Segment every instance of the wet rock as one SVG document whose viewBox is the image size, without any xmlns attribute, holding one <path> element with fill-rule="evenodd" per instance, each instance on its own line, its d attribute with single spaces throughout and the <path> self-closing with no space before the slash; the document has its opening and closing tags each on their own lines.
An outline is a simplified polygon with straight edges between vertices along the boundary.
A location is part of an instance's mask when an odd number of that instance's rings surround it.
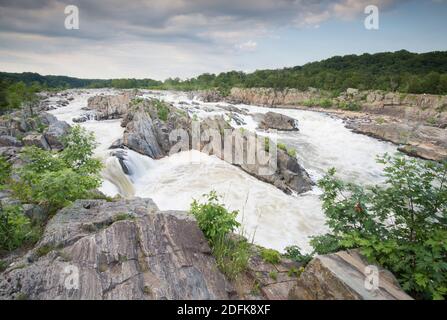
<svg viewBox="0 0 447 320">
<path fill-rule="evenodd" d="M 292 118 L 278 113 L 272 112 L 267 112 L 263 117 L 258 127 L 265 130 L 270 129 L 274 129 L 284 131 L 299 131 L 298 125 L 298 121 Z"/>
<path fill-rule="evenodd" d="M 113 149 L 124 148 L 123 141 L 123 139 L 119 139 L 115 140 L 109 148 L 109 149 Z"/>
<path fill-rule="evenodd" d="M 132 200 L 123 200 L 116 202 L 107 202 L 103 200 L 78 200 L 71 206 L 60 211 L 49 221 L 42 239 L 34 249 L 21 258 L 13 262 L 13 265 L 21 265 L 21 268 L 10 267 L 0 275 L 0 299 L 15 299 L 19 297 L 25 297 L 29 299 L 125 299 L 134 300 L 157 299 L 227 299 L 233 296 L 234 290 L 218 269 L 207 242 L 194 219 L 186 213 L 171 211 L 164 212 L 159 210 L 151 200 L 137 198 Z M 76 271 L 80 275 L 75 282 L 69 282 L 69 275 Z"/>
<path fill-rule="evenodd" d="M 378 267 L 378 286 L 376 289 L 366 286 L 365 283 L 371 283 L 367 279 L 366 269 L 369 264 L 356 250 L 350 250 L 327 255 L 317 256 L 306 266 L 290 296 L 291 299 L 314 300 L 412 300 L 412 298 L 402 291 L 393 275 L 388 271 Z"/>
</svg>

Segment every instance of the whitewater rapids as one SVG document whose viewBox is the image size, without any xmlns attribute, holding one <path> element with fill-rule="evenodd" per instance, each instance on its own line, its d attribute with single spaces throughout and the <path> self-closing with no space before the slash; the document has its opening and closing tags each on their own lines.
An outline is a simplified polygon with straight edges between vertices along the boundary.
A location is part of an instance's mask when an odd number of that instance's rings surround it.
<svg viewBox="0 0 447 320">
<path fill-rule="evenodd" d="M 288 245 L 298 245 L 306 252 L 310 252 L 309 237 L 323 233 L 327 231 L 319 197 L 320 191 L 316 186 L 312 191 L 299 195 L 287 195 L 273 186 L 258 180 L 239 169 L 213 156 L 208 156 L 197 151 L 183 152 L 157 161 L 127 149 L 125 162 L 130 171 L 129 175 L 124 174 L 117 158 L 110 155 L 109 145 L 122 136 L 124 131 L 119 120 L 101 121 L 90 120 L 80 124 L 94 134 L 98 143 L 95 153 L 104 163 L 102 192 L 110 196 L 118 194 L 127 197 L 134 196 L 152 198 L 161 210 L 188 210 L 193 199 L 201 199 L 202 195 L 214 189 L 222 198 L 222 202 L 231 210 L 239 210 L 238 220 L 242 223 L 241 232 L 251 241 L 260 245 L 282 251 Z M 297 150 L 298 161 L 309 173 L 314 181 L 322 177 L 327 169 L 335 167 L 340 178 L 363 185 L 383 183 L 382 166 L 375 162 L 376 156 L 386 153 L 393 154 L 397 152 L 397 146 L 365 136 L 353 133 L 344 127 L 343 121 L 321 113 L 309 111 L 285 109 L 275 109 L 244 105 L 234 105 L 246 110 L 247 114 L 236 114 L 245 122 L 239 125 L 232 120 L 233 127 L 243 127 L 248 130 L 256 131 L 257 123 L 251 115 L 255 113 L 277 112 L 291 117 L 299 121 L 300 132 L 284 132 L 279 134 L 278 140 Z M 224 103 L 205 103 L 195 100 L 183 93 L 145 91 L 143 97 L 156 97 L 167 101 L 201 118 L 216 115 L 229 116 Z M 72 119 L 82 114 L 88 98 L 101 93 L 110 94 L 113 90 L 96 89 L 98 90 L 73 90 L 68 92 L 75 98 L 69 105 L 51 111 L 58 119 L 73 124 Z M 265 131 L 258 133 L 268 135 Z"/>
</svg>

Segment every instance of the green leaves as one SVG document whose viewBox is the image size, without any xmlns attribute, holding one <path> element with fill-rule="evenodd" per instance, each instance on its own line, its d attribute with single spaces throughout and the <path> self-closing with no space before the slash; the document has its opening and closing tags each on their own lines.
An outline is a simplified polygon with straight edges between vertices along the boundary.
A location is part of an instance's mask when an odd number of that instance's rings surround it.
<svg viewBox="0 0 447 320">
<path fill-rule="evenodd" d="M 327 218 L 327 223 L 331 230 L 329 234 L 312 238 L 311 243 L 317 253 L 323 254 L 349 248 L 357 248 L 370 260 L 380 264 L 394 273 L 404 289 L 417 298 L 436 299 L 445 297 L 447 283 L 447 164 L 436 163 L 385 155 L 377 160 L 384 165 L 385 185 L 364 188 L 342 182 L 335 177 L 335 170 L 330 170 L 318 183 L 323 192 L 322 198 L 324 211 Z"/>
<path fill-rule="evenodd" d="M 25 241 L 34 242 L 37 238 L 37 231 L 32 226 L 29 218 L 24 215 L 21 207 L 16 205 L 12 206 L 0 206 L 0 250 L 11 251 L 21 246 Z"/>
<path fill-rule="evenodd" d="M 25 165 L 16 172 L 19 177 L 19 181 L 15 183 L 12 187 L 17 197 L 22 200 L 29 203 L 35 203 L 44 205 L 52 212 L 67 205 L 77 199 L 81 199 L 87 197 L 90 191 L 100 186 L 101 181 L 99 175 L 102 165 L 100 160 L 92 158 L 95 146 L 93 134 L 87 132 L 79 126 L 74 126 L 70 131 L 63 139 L 64 150 L 57 153 L 33 147 L 24 148 L 21 155 Z"/>
<path fill-rule="evenodd" d="M 218 202 L 218 197 L 215 191 L 211 191 L 208 195 L 204 195 L 207 200 L 205 203 L 199 203 L 198 201 L 194 200 L 191 206 L 190 212 L 197 220 L 200 229 L 204 232 L 205 236 L 210 242 L 211 244 L 216 240 L 224 237 L 241 225 L 236 220 L 239 211 L 229 212 L 225 207 Z"/>
</svg>

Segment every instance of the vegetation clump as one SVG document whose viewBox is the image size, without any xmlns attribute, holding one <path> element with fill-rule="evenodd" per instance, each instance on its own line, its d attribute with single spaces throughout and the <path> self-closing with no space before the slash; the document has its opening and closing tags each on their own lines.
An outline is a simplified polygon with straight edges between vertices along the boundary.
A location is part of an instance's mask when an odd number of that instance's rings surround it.
<svg viewBox="0 0 447 320">
<path fill-rule="evenodd" d="M 324 193 L 321 197 L 330 232 L 325 235 L 315 237 L 310 241 L 316 253 L 323 254 L 349 248 L 358 248 L 362 254 L 372 262 L 381 265 L 394 273 L 403 289 L 414 297 L 424 299 L 445 299 L 447 294 L 447 163 L 424 162 L 399 156 L 393 157 L 385 155 L 377 160 L 385 166 L 384 173 L 387 182 L 383 185 L 365 188 L 350 183 L 344 183 L 335 177 L 335 170 L 331 169 L 318 184 Z"/>
<path fill-rule="evenodd" d="M 232 234 L 241 224 L 235 220 L 239 211 L 229 211 L 221 204 L 215 191 L 211 191 L 208 195 L 204 195 L 206 201 L 202 203 L 195 200 L 191 203 L 190 213 L 196 218 L 199 228 L 202 230 L 210 245 L 218 266 L 223 273 L 230 279 L 234 280 L 247 268 L 248 260 L 250 256 L 249 245 L 245 239 L 240 239 Z"/>
</svg>

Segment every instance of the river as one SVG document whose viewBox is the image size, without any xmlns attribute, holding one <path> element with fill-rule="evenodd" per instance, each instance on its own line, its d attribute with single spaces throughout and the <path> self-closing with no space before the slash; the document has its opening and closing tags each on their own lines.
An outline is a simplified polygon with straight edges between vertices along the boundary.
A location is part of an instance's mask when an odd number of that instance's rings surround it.
<svg viewBox="0 0 447 320">
<path fill-rule="evenodd" d="M 188 210 L 193 199 L 201 199 L 202 195 L 214 189 L 222 198 L 222 202 L 231 210 L 239 210 L 238 220 L 242 223 L 241 232 L 251 241 L 263 246 L 283 251 L 286 246 L 297 245 L 305 252 L 310 252 L 309 237 L 326 232 L 325 219 L 319 198 L 321 191 L 316 187 L 309 192 L 299 195 L 288 195 L 271 185 L 260 181 L 239 169 L 213 156 L 208 156 L 197 151 L 183 152 L 157 161 L 127 149 L 127 164 L 133 174 L 125 175 L 122 171 L 117 159 L 111 156 L 109 147 L 116 139 L 121 138 L 124 131 L 119 119 L 102 121 L 91 120 L 80 124 L 94 134 L 98 143 L 96 154 L 105 164 L 101 191 L 110 196 L 118 194 L 128 197 L 150 197 L 163 210 Z M 315 182 L 330 168 L 335 167 L 340 178 L 363 185 L 383 183 L 382 166 L 375 162 L 376 156 L 386 153 L 393 154 L 398 151 L 395 145 L 354 133 L 344 127 L 343 121 L 325 114 L 306 110 L 275 109 L 246 105 L 233 105 L 247 111 L 237 115 L 244 123 L 230 122 L 235 127 L 243 127 L 248 130 L 256 131 L 257 124 L 252 114 L 271 111 L 281 113 L 298 120 L 300 132 L 281 132 L 278 136 L 278 140 L 297 150 L 298 161 L 309 173 Z M 205 103 L 197 100 L 185 93 L 169 92 L 143 91 L 143 97 L 155 97 L 172 103 L 176 106 L 185 110 L 191 115 L 196 114 L 199 119 L 215 115 L 229 115 L 225 103 Z M 68 106 L 49 111 L 58 118 L 72 124 L 72 119 L 84 113 L 88 98 L 93 95 L 114 93 L 113 90 L 99 89 L 95 90 L 73 90 L 68 92 L 74 97 Z M 267 131 L 258 134 L 269 135 Z"/>
</svg>

